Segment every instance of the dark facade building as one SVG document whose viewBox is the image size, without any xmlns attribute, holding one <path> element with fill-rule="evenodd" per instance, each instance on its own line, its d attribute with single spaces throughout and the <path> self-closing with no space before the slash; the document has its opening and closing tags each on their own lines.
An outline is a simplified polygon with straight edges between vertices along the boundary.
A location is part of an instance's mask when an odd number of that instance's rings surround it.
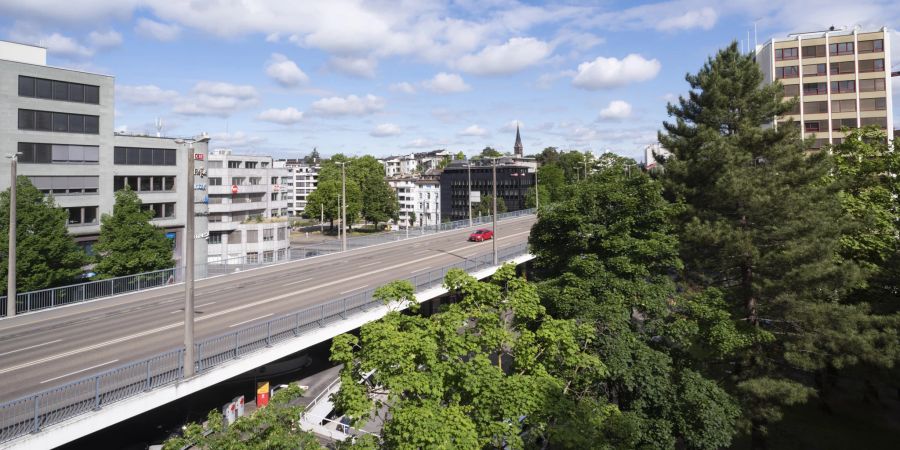
<svg viewBox="0 0 900 450">
<path fill-rule="evenodd" d="M 491 159 L 481 161 L 454 161 L 444 169 L 440 179 L 441 205 L 441 217 L 443 221 L 452 221 L 468 219 L 468 202 L 469 170 L 471 170 L 471 190 L 480 192 L 482 200 L 493 193 L 493 176 Z M 530 188 L 534 187 L 535 175 L 533 167 L 518 163 L 512 158 L 498 158 L 496 172 L 498 197 L 503 199 L 508 211 L 514 211 L 526 208 L 526 197 Z"/>
</svg>

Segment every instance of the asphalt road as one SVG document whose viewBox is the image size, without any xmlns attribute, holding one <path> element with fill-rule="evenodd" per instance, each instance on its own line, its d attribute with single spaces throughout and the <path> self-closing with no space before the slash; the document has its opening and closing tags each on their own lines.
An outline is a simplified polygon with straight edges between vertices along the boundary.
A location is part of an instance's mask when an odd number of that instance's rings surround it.
<svg viewBox="0 0 900 450">
<path fill-rule="evenodd" d="M 141 292 L 0 320 L 0 402 L 4 402 L 183 346 L 183 285 Z M 475 243 L 465 240 L 472 229 L 462 229 L 382 245 L 265 267 L 197 282 L 195 294 L 195 339 L 200 340 L 384 284 L 490 252 L 492 242 Z M 525 242 L 535 218 L 530 216 L 498 222 L 498 249 Z"/>
</svg>

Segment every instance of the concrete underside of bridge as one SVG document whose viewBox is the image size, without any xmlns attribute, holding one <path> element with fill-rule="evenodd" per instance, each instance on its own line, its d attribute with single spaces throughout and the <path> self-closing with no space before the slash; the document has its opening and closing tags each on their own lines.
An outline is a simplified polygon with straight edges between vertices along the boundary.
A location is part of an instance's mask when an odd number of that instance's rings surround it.
<svg viewBox="0 0 900 450">
<path fill-rule="evenodd" d="M 39 432 L 0 444 L 0 449 L 14 448 L 41 449 L 50 449 L 67 443 L 120 422 L 222 382 L 241 374 L 328 340 L 336 336 L 356 329 L 369 322 L 378 320 L 390 310 L 386 305 L 362 313 L 349 316 L 345 319 L 273 346 L 228 362 L 200 375 L 135 396 L 43 429 Z M 446 289 L 438 287 L 415 293 L 419 302 L 427 302 L 446 293 Z M 492 275 L 499 267 L 490 267 L 471 274 L 480 280 Z M 519 265 L 533 259 L 533 255 L 526 254 L 507 261 Z"/>
</svg>

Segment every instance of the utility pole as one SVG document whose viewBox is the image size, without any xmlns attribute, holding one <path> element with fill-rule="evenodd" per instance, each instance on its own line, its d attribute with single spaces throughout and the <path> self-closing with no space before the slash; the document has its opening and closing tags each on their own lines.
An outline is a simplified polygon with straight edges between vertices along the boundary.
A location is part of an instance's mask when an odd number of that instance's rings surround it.
<svg viewBox="0 0 900 450">
<path fill-rule="evenodd" d="M 15 153 L 7 156 L 11 161 L 10 209 L 9 214 L 10 219 L 8 240 L 9 244 L 8 267 L 7 308 L 7 317 L 13 317 L 16 313 L 16 286 L 17 220 L 16 210 L 17 202 L 17 157 L 19 153 Z"/>
<path fill-rule="evenodd" d="M 538 176 L 538 169 L 536 166 L 535 173 L 535 209 L 538 210 L 539 208 L 539 197 Z"/>
<path fill-rule="evenodd" d="M 467 193 L 468 197 L 467 201 L 468 205 L 469 227 L 473 226 L 472 210 L 471 197 L 472 190 L 471 189 L 471 162 L 467 160 L 467 168 L 468 184 Z"/>
<path fill-rule="evenodd" d="M 492 230 L 493 234 L 492 238 L 493 256 L 493 263 L 496 267 L 498 263 L 497 240 L 496 232 L 497 212 L 497 194 L 496 163 L 496 158 L 492 158 L 493 184 L 493 211 Z"/>
<path fill-rule="evenodd" d="M 187 144 L 187 173 L 185 185 L 187 189 L 185 229 L 185 237 L 183 241 L 185 246 L 185 294 L 184 317 L 184 339 L 185 349 L 183 366 L 184 378 L 190 378 L 195 374 L 194 363 L 194 249 L 196 237 L 194 233 L 195 207 L 195 192 L 194 183 L 195 179 L 194 166 L 194 143 L 201 142 L 208 142 L 209 137 L 204 137 L 198 140 L 181 141 L 180 144 Z"/>
<path fill-rule="evenodd" d="M 347 249 L 346 209 L 347 205 L 346 188 L 346 171 L 345 173 L 346 162 L 340 162 L 342 169 L 342 197 L 343 201 L 342 204 L 342 216 L 341 225 L 343 230 L 342 239 L 342 251 L 346 251 Z"/>
</svg>

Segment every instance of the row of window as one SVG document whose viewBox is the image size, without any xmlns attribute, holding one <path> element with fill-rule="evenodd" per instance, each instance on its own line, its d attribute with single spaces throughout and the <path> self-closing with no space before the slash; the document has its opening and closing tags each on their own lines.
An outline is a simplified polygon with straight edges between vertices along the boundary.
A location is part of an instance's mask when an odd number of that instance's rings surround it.
<svg viewBox="0 0 900 450">
<path fill-rule="evenodd" d="M 859 99 L 859 111 L 877 111 L 886 109 L 886 98 L 883 97 L 879 98 Z M 831 100 L 831 113 L 846 112 L 853 112 L 857 111 L 857 103 L 855 99 L 849 99 L 845 100 Z M 804 114 L 828 113 L 828 101 L 811 101 L 803 103 Z M 799 104 L 792 113 L 799 114 Z"/>
<path fill-rule="evenodd" d="M 98 193 L 99 183 L 99 176 L 29 176 L 31 183 L 45 194 L 63 195 L 70 194 L 94 194 Z"/>
<path fill-rule="evenodd" d="M 66 145 L 56 144 L 26 143 L 21 142 L 17 144 L 19 154 L 18 161 L 22 163 L 57 164 L 95 164 L 99 162 L 99 146 Z"/>
<path fill-rule="evenodd" d="M 114 147 L 114 164 L 121 165 L 143 165 L 172 166 L 176 165 L 176 149 L 149 148 L 131 147 Z"/>
<path fill-rule="evenodd" d="M 61 132 L 91 134 L 99 134 L 99 116 L 22 109 L 18 109 L 18 128 L 21 130 L 27 130 Z"/>
<path fill-rule="evenodd" d="M 885 71 L 884 59 L 872 59 L 868 60 L 862 60 L 858 61 L 860 73 Z M 832 75 L 856 73 L 856 63 L 853 61 L 847 61 L 841 62 L 830 63 L 830 74 Z M 775 67 L 775 75 L 776 79 L 791 78 L 795 78 L 800 76 L 799 66 Z M 826 64 L 811 64 L 802 66 L 804 76 L 819 76 L 827 74 L 825 70 Z"/>
<path fill-rule="evenodd" d="M 884 52 L 884 43 L 883 39 L 877 39 L 875 40 L 866 40 L 858 42 L 858 53 Z M 846 43 L 833 43 L 829 44 L 829 52 L 831 56 L 840 55 L 854 54 L 854 42 L 848 42 Z M 822 57 L 826 57 L 825 46 L 825 45 L 802 46 L 802 52 L 803 58 Z M 792 48 L 775 49 L 775 61 L 798 59 L 799 55 L 797 46 Z"/>
<path fill-rule="evenodd" d="M 149 210 L 154 212 L 153 219 L 171 218 L 175 217 L 175 202 L 168 202 L 166 203 L 145 203 L 141 205 L 142 210 Z"/>
<path fill-rule="evenodd" d="M 858 81 L 859 92 L 872 92 L 885 91 L 886 86 L 884 78 L 877 78 L 873 79 L 863 79 Z M 815 83 L 803 83 L 803 93 L 805 96 L 818 95 L 824 95 L 828 93 L 828 84 L 824 82 L 817 82 Z M 855 80 L 847 80 L 843 81 L 831 81 L 831 93 L 849 93 L 856 92 L 856 84 Z M 795 84 L 783 85 L 785 97 L 796 97 L 800 95 L 800 85 Z"/>
<path fill-rule="evenodd" d="M 89 225 L 98 223 L 98 206 L 83 206 L 81 207 L 73 207 L 65 208 L 68 213 L 68 225 Z"/>
<path fill-rule="evenodd" d="M 854 118 L 847 118 L 843 119 L 833 119 L 830 121 L 831 131 L 839 131 L 843 128 L 857 128 L 857 120 Z M 829 120 L 821 120 L 817 121 L 804 121 L 804 130 L 807 132 L 818 132 L 827 131 L 829 124 Z M 863 127 L 872 125 L 876 125 L 882 128 L 886 128 L 887 124 L 887 117 L 873 117 L 871 118 L 861 118 L 859 126 Z"/>
<path fill-rule="evenodd" d="M 138 192 L 171 192 L 175 190 L 175 176 L 114 176 L 114 190 L 119 191 L 127 186 L 132 190 Z"/>
<path fill-rule="evenodd" d="M 19 96 L 46 99 L 76 102 L 94 104 L 99 104 L 99 88 L 98 86 L 24 76 L 19 75 Z"/>
</svg>

